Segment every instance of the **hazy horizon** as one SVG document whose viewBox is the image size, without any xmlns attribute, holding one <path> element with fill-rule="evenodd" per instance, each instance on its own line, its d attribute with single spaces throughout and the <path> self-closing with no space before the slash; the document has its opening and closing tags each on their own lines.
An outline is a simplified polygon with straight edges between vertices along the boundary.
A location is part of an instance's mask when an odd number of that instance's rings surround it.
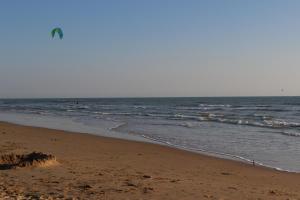
<svg viewBox="0 0 300 200">
<path fill-rule="evenodd" d="M 3 35 L 0 39 L 0 98 L 34 98 L 129 97 L 200 97 L 251 96 L 300 96 L 300 90 L 300 2 L 295 0 L 281 1 L 277 0 L 235 1 L 176 1 L 139 1 L 135 0 L 121 1 L 92 1 L 85 2 L 77 0 L 71 2 L 54 0 L 50 2 L 31 0 L 25 1 L 2 1 L 0 8 L 0 23 Z M 65 36 L 63 40 L 51 39 L 50 34 L 51 29 L 58 26 L 62 28 Z"/>
<path fill-rule="evenodd" d="M 283 95 L 279 96 L 117 96 L 113 97 L 115 96 L 108 97 L 110 96 L 102 97 L 14 97 L 0 98 L 0 100 L 8 100 L 21 99 L 19 100 L 26 99 L 139 99 L 150 98 L 148 99 L 154 98 L 152 99 L 159 98 L 296 98 L 300 97 L 300 96 L 294 96 Z"/>
</svg>

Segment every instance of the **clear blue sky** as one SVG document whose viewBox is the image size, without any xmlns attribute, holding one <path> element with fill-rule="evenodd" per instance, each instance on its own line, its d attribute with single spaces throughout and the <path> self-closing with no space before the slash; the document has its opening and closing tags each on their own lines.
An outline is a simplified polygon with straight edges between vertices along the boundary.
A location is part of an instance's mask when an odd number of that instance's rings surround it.
<svg viewBox="0 0 300 200">
<path fill-rule="evenodd" d="M 0 46 L 0 98 L 15 97 L 64 97 L 175 96 L 207 96 L 300 95 L 300 1 L 254 0 L 150 0 L 90 0 L 86 1 L 78 0 L 53 0 L 49 1 L 31 0 L 1 0 L 0 5 L 0 25 L 1 29 Z M 62 27 L 65 34 L 64 40 L 51 39 L 50 30 L 57 26 Z"/>
</svg>

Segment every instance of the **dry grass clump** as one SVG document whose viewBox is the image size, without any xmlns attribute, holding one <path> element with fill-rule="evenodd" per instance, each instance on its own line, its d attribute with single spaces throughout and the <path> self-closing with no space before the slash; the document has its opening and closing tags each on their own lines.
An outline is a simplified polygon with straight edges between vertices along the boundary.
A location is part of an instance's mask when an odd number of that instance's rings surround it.
<svg viewBox="0 0 300 200">
<path fill-rule="evenodd" d="M 45 154 L 40 152 L 31 152 L 33 153 L 25 154 L 14 154 L 14 153 L 2 155 L 0 157 L 0 170 L 14 169 L 18 168 L 29 167 L 44 167 L 51 166 L 57 164 L 56 157 L 52 155 Z"/>
</svg>

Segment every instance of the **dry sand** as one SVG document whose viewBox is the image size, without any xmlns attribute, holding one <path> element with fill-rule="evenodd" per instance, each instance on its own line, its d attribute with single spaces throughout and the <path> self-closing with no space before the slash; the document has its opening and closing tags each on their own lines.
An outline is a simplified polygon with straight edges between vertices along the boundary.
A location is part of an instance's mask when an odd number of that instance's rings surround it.
<svg viewBox="0 0 300 200">
<path fill-rule="evenodd" d="M 165 200 L 172 199 L 184 200 L 215 199 L 241 200 L 252 199 L 280 199 L 284 200 L 300 199 L 300 174 L 275 171 L 275 170 L 250 165 L 238 162 L 211 157 L 157 145 L 95 136 L 91 135 L 17 125 L 6 123 L 0 123 L 0 155 L 13 153 L 22 155 L 35 151 L 55 155 L 59 164 L 55 165 L 34 167 L 29 166 L 15 169 L 0 170 L 0 199 L 114 199 L 118 200 L 127 199 L 161 199 Z"/>
</svg>

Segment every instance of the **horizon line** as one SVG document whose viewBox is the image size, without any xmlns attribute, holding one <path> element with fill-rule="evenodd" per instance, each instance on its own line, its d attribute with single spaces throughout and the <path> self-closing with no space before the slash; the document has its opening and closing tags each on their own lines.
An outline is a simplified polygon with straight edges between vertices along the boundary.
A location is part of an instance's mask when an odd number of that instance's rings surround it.
<svg viewBox="0 0 300 200">
<path fill-rule="evenodd" d="M 263 97 L 261 98 L 268 97 L 300 97 L 300 95 L 297 96 L 293 95 L 278 96 L 270 95 L 252 96 L 248 96 L 244 95 L 246 96 L 152 96 L 139 96 L 125 97 L 127 96 L 119 97 L 77 97 L 31 97 L 15 97 L 1 98 L 0 96 L 0 100 L 20 99 L 132 99 L 137 98 L 135 99 L 141 98 L 139 99 L 146 98 L 246 98 Z"/>
</svg>

